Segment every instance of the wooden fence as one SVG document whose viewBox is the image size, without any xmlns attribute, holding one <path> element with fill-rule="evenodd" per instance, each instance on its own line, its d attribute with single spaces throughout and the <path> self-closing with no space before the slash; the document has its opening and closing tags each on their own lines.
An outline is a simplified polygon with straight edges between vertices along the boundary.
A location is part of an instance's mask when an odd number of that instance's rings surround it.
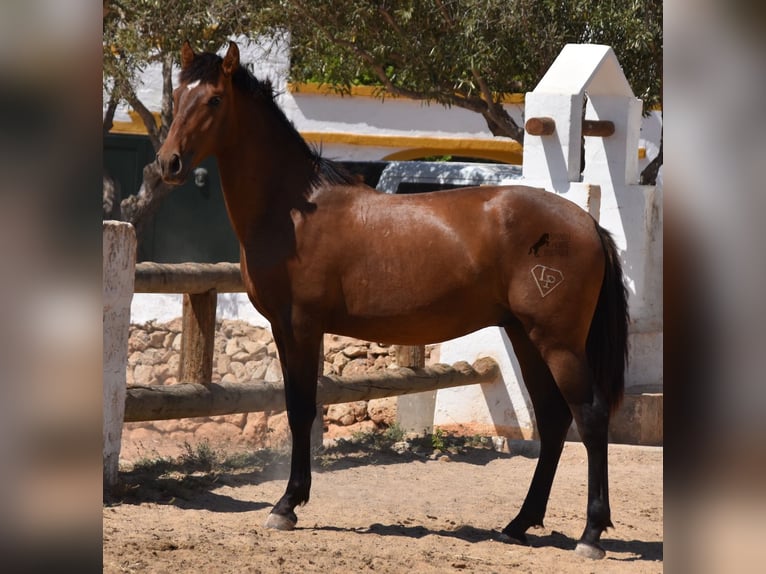
<svg viewBox="0 0 766 574">
<path fill-rule="evenodd" d="M 135 270 L 134 293 L 183 293 L 181 356 L 178 385 L 130 386 L 126 391 L 124 422 L 169 419 L 271 410 L 285 410 L 283 382 L 212 383 L 212 374 L 217 296 L 218 292 L 245 292 L 238 265 L 230 263 L 204 264 L 191 263 L 173 264 L 138 263 Z M 496 362 L 486 357 L 472 364 L 459 362 L 451 366 L 443 365 L 424 366 L 424 347 L 397 347 L 397 362 L 400 368 L 350 377 L 319 375 L 317 402 L 331 404 L 386 397 L 494 381 L 501 373 Z"/>
</svg>

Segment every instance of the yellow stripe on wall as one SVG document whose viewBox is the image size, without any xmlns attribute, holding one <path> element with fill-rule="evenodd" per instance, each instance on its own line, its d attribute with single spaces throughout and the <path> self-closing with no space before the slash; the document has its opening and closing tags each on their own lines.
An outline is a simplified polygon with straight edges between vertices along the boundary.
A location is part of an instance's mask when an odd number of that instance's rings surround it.
<svg viewBox="0 0 766 574">
<path fill-rule="evenodd" d="M 382 92 L 382 87 L 378 86 L 356 85 L 349 87 L 350 93 L 342 94 L 337 90 L 328 84 L 292 82 L 288 82 L 287 89 L 294 94 L 333 96 L 341 97 L 342 95 L 358 97 L 379 98 L 384 95 L 387 98 L 399 98 L 402 96 Z M 501 99 L 502 103 L 507 104 L 523 104 L 525 100 L 525 93 L 513 93 L 511 94 L 505 94 Z"/>
</svg>

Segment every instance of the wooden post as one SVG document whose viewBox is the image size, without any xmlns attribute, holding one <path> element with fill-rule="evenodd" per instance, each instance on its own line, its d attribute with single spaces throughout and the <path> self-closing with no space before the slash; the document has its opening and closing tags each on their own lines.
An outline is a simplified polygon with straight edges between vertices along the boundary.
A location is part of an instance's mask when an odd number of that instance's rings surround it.
<svg viewBox="0 0 766 574">
<path fill-rule="evenodd" d="M 552 135 L 555 130 L 555 119 L 548 117 L 532 117 L 527 120 L 525 124 L 525 129 L 530 135 L 541 136 Z"/>
<path fill-rule="evenodd" d="M 212 376 L 217 296 L 217 292 L 214 288 L 204 293 L 198 294 L 184 293 L 183 298 L 181 352 L 181 359 L 179 369 L 179 381 L 183 382 L 209 384 L 212 380 Z"/>
<path fill-rule="evenodd" d="M 582 135 L 594 137 L 608 137 L 614 134 L 615 130 L 614 122 L 607 120 L 591 120 L 583 119 L 582 124 Z M 548 117 L 531 117 L 525 123 L 525 131 L 531 135 L 540 136 L 547 136 L 553 134 L 556 128 L 555 119 Z"/>
<path fill-rule="evenodd" d="M 416 369 L 425 367 L 425 346 L 409 346 L 401 345 L 396 347 L 396 362 L 399 367 L 413 368 Z"/>
<path fill-rule="evenodd" d="M 608 137 L 614 134 L 615 130 L 614 122 L 606 120 L 590 120 L 584 119 L 582 123 L 582 132 L 584 136 L 601 137 Z"/>
</svg>

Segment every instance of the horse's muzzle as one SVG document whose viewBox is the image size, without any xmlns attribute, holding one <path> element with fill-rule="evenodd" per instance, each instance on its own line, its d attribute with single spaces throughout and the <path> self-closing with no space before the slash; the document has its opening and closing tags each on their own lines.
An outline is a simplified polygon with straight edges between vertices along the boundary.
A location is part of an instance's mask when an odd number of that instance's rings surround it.
<svg viewBox="0 0 766 574">
<path fill-rule="evenodd" d="M 160 167 L 161 174 L 164 182 L 169 184 L 178 185 L 184 182 L 186 178 L 186 171 L 184 163 L 181 157 L 178 153 L 166 154 L 159 153 L 157 156 L 157 161 Z"/>
</svg>

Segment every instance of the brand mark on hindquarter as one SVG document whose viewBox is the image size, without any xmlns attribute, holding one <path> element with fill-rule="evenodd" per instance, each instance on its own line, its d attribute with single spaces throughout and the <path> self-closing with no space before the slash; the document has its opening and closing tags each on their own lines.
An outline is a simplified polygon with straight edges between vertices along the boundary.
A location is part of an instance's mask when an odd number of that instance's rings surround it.
<svg viewBox="0 0 766 574">
<path fill-rule="evenodd" d="M 531 273 L 542 297 L 545 297 L 554 289 L 563 282 L 564 278 L 563 273 L 559 270 L 542 265 L 536 265 L 531 269 Z"/>
</svg>

